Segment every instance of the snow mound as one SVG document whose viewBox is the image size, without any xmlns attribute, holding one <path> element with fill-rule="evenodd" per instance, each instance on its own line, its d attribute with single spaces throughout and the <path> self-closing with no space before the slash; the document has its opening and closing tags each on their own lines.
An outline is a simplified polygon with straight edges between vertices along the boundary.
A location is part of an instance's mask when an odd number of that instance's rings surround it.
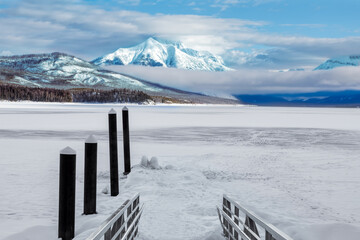
<svg viewBox="0 0 360 240">
<path fill-rule="evenodd" d="M 109 192 L 109 186 L 105 186 L 102 190 L 101 192 L 104 194 L 109 194 L 110 190 Z"/>
<path fill-rule="evenodd" d="M 149 163 L 151 169 L 161 169 L 160 165 L 159 164 L 158 159 L 156 157 L 152 157 Z"/>
<path fill-rule="evenodd" d="M 140 162 L 140 166 L 144 168 L 153 169 L 158 170 L 163 168 L 159 165 L 159 162 L 157 158 L 158 157 L 152 157 L 149 162 L 149 160 L 148 160 L 147 156 L 143 156 Z"/>
<path fill-rule="evenodd" d="M 145 156 L 143 156 L 141 160 L 140 165 L 141 166 L 145 168 L 148 168 L 149 162 L 148 158 Z"/>
</svg>

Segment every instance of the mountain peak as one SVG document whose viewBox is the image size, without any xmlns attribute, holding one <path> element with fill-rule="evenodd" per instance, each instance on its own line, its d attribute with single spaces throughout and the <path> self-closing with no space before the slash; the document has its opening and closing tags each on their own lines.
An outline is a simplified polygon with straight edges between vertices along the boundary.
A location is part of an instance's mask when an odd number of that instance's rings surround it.
<svg viewBox="0 0 360 240">
<path fill-rule="evenodd" d="M 160 41 L 158 41 L 152 37 L 149 37 L 149 38 L 145 40 L 142 44 L 151 46 L 155 44 L 155 45 L 160 43 L 158 42 Z M 121 47 L 120 49 L 122 49 Z"/>
<path fill-rule="evenodd" d="M 157 67 L 165 67 L 186 69 L 193 70 L 218 71 L 226 71 L 231 69 L 225 66 L 221 57 L 215 55 L 205 51 L 199 51 L 185 47 L 180 41 L 173 41 L 151 37 L 139 44 L 128 48 L 119 48 L 114 52 L 98 58 L 91 62 L 97 65 L 126 65 L 130 64 Z"/>
<path fill-rule="evenodd" d="M 155 41 L 161 44 L 167 45 L 171 45 L 175 46 L 180 49 L 185 48 L 186 48 L 182 42 L 178 41 L 174 41 L 160 38 L 156 37 L 152 37 L 148 38 L 153 40 L 151 41 Z"/>
<path fill-rule="evenodd" d="M 333 69 L 338 67 L 349 66 L 359 66 L 360 64 L 360 55 L 354 55 L 350 56 L 345 56 L 329 59 L 325 62 L 321 64 L 313 70 L 328 70 Z"/>
</svg>

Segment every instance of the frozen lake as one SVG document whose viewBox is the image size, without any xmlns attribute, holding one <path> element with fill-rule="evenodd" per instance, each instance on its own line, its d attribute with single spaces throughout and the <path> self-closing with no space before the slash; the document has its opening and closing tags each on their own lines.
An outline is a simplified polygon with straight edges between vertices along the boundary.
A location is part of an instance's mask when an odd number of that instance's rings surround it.
<svg viewBox="0 0 360 240">
<path fill-rule="evenodd" d="M 58 183 L 59 151 L 68 145 L 77 151 L 76 239 L 84 239 L 127 198 L 139 191 L 145 207 L 140 226 L 140 239 L 194 239 L 221 239 L 221 230 L 215 207 L 220 204 L 224 193 L 241 203 L 295 239 L 309 240 L 322 239 L 359 239 L 360 230 L 360 109 L 247 107 L 241 106 L 147 106 L 129 105 L 132 165 L 138 164 L 142 156 L 156 156 L 163 170 L 151 170 L 135 167 L 129 177 L 120 181 L 120 196 L 113 198 L 101 192 L 109 185 L 109 167 L 107 113 L 113 106 L 118 112 L 119 166 L 122 173 L 122 160 L 121 105 L 14 103 L 0 102 L 0 239 L 44 239 L 57 239 Z M 94 134 L 99 138 L 98 163 L 98 203 L 96 216 L 82 216 L 84 139 L 90 134 Z"/>
</svg>

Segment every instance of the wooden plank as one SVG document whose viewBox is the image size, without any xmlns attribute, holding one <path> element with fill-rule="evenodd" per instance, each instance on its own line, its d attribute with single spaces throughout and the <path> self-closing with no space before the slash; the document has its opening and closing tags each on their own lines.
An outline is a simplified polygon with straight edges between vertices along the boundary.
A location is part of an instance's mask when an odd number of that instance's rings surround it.
<svg viewBox="0 0 360 240">
<path fill-rule="evenodd" d="M 240 221 L 240 218 L 234 215 L 233 214 L 234 221 L 235 221 L 239 222 L 240 224 L 238 224 L 239 227 L 240 225 L 241 224 L 242 228 L 243 226 L 245 230 L 246 228 L 246 232 L 247 230 L 255 239 L 260 240 L 262 239 L 258 236 L 256 235 L 259 235 L 252 231 L 249 226 L 245 225 L 245 221 L 244 223 L 241 219 Z"/>
<path fill-rule="evenodd" d="M 128 227 L 132 224 L 127 224 L 125 223 L 129 223 L 128 219 L 133 219 L 133 217 L 135 218 L 138 214 L 139 213 L 138 209 L 141 207 L 138 205 L 136 210 L 131 213 L 123 223 L 123 224 L 119 230 L 115 233 L 111 239 L 112 240 L 116 239 L 117 237 L 121 237 L 126 234 L 129 230 L 130 228 Z"/>
<path fill-rule="evenodd" d="M 145 205 L 142 205 L 141 209 L 140 209 L 138 214 L 136 215 L 135 219 L 131 225 L 130 225 L 129 229 L 133 229 L 137 228 L 137 224 L 140 222 L 136 220 L 139 220 L 141 216 L 143 211 L 143 206 Z M 136 235 L 134 235 L 135 231 L 131 231 L 131 234 L 130 231 L 129 231 L 127 232 L 126 232 L 124 236 L 120 239 L 122 240 L 131 239 Z M 129 237 L 129 238 L 126 237 L 130 236 Z"/>
<path fill-rule="evenodd" d="M 235 212 L 234 210 L 235 217 L 234 215 L 234 220 L 237 225 L 239 225 L 239 207 L 238 209 L 235 205 L 234 208 Z"/>
<path fill-rule="evenodd" d="M 123 203 L 121 207 L 119 208 L 109 217 L 100 225 L 98 229 L 91 234 L 86 240 L 100 240 L 104 235 L 105 237 L 109 235 L 108 230 L 112 228 L 113 224 L 123 215 L 127 209 L 132 203 L 133 201 L 139 197 L 139 194 L 136 194 L 131 200 L 127 200 Z"/>
<path fill-rule="evenodd" d="M 243 231 L 240 227 L 236 225 L 234 221 L 222 210 L 218 207 L 217 208 L 220 213 L 227 221 L 233 228 L 235 231 L 239 233 L 240 237 L 246 240 L 251 240 Z M 230 232 L 227 228 L 226 230 L 229 235 L 230 233 Z M 231 236 L 233 237 L 232 234 L 231 232 Z M 221 224 L 223 224 L 222 221 Z M 230 240 L 230 237 L 229 238 Z"/>
<path fill-rule="evenodd" d="M 265 239 L 266 240 L 276 240 L 276 239 L 272 237 L 272 235 L 268 232 L 266 230 Z"/>
<path fill-rule="evenodd" d="M 255 240 L 257 239 L 256 236 L 258 236 L 260 237 L 256 224 L 252 219 L 247 216 L 246 217 L 245 224 L 244 229 L 245 235 L 246 233 L 248 237 L 249 236 L 251 240 Z M 248 226 L 251 230 L 250 232 L 247 227 L 246 229 L 245 226 Z"/>
<path fill-rule="evenodd" d="M 137 211 L 135 211 L 131 213 L 125 221 L 123 221 L 123 224 L 118 230 L 115 234 L 113 234 L 111 239 L 109 240 L 113 240 L 119 238 L 125 234 L 129 229 L 129 225 L 125 224 L 128 223 L 128 219 L 130 219 L 135 215 Z"/>
<path fill-rule="evenodd" d="M 231 202 L 233 205 L 252 219 L 259 225 L 268 232 L 277 240 L 294 240 L 286 234 L 281 231 L 271 224 L 266 223 L 266 222 L 254 213 L 253 212 L 248 210 L 243 207 L 238 203 L 232 200 L 226 195 L 224 193 L 223 198 L 226 199 L 222 201 L 227 201 Z"/>
</svg>

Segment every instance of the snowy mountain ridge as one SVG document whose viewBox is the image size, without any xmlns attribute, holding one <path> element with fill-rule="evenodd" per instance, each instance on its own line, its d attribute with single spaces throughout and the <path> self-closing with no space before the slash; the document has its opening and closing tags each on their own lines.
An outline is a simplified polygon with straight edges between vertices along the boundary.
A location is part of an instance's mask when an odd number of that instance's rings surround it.
<svg viewBox="0 0 360 240">
<path fill-rule="evenodd" d="M 333 69 L 338 67 L 349 66 L 359 66 L 360 64 L 360 55 L 354 55 L 352 56 L 346 56 L 335 58 L 330 59 L 316 67 L 314 70 L 328 70 Z"/>
<path fill-rule="evenodd" d="M 101 68 L 101 67 L 76 57 L 63 53 L 54 52 L 47 54 L 35 54 L 7 56 L 0 56 L 0 84 L 14 84 L 29 87 L 33 87 L 63 89 L 97 89 L 101 90 L 124 89 L 140 91 L 154 97 L 155 101 L 173 101 L 183 103 L 238 103 L 238 101 L 209 96 L 205 95 L 181 90 L 154 83 L 148 81 Z"/>
<path fill-rule="evenodd" d="M 48 54 L 35 54 L 16 56 L 12 56 L 0 57 L 0 69 L 2 73 L 0 79 L 6 82 L 28 86 L 47 87 L 54 87 L 67 88 L 79 87 L 114 88 L 126 88 L 134 90 L 151 91 L 161 91 L 160 88 L 151 85 L 121 74 L 102 69 L 99 67 L 88 62 L 67 54 L 55 52 Z"/>
<path fill-rule="evenodd" d="M 120 48 L 114 52 L 98 58 L 91 62 L 97 65 L 126 65 L 130 64 L 147 66 L 158 67 L 164 67 L 185 69 L 194 70 L 217 71 L 228 71 L 232 69 L 225 66 L 222 58 L 206 51 L 198 51 L 190 48 L 186 48 L 181 42 L 177 42 L 154 38 L 148 38 L 147 40 L 135 46 L 127 48 Z"/>
</svg>

